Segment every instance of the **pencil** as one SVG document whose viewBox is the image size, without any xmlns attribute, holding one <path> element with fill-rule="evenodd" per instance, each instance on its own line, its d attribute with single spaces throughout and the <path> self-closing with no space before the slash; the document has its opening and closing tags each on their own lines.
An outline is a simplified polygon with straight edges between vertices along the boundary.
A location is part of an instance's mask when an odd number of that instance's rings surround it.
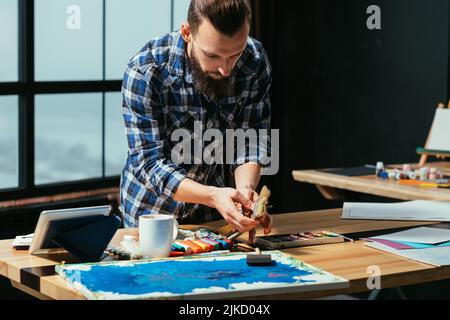
<svg viewBox="0 0 450 320">
<path fill-rule="evenodd" d="M 229 240 L 233 240 L 243 234 L 239 232 L 236 232 L 234 233 L 227 238 Z"/>
</svg>

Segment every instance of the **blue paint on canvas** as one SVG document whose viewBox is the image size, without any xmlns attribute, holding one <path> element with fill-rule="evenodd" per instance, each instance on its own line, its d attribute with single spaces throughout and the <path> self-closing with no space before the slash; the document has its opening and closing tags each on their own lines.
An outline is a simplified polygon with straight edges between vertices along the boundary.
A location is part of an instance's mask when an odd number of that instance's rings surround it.
<svg viewBox="0 0 450 320">
<path fill-rule="evenodd" d="M 68 277 L 73 277 L 75 272 L 80 272 L 79 276 L 83 284 L 92 291 L 111 292 L 118 292 L 122 294 L 139 295 L 151 292 L 158 292 L 187 293 L 201 287 L 221 287 L 227 289 L 234 283 L 274 282 L 293 283 L 297 281 L 294 277 L 309 275 L 310 272 L 280 263 L 270 266 L 249 267 L 244 259 L 231 260 L 214 263 L 203 261 L 165 261 L 164 263 L 136 264 L 130 273 L 129 267 L 116 266 L 112 265 L 107 267 L 99 266 L 94 266 L 88 271 L 75 270 L 66 272 Z"/>
<path fill-rule="evenodd" d="M 181 296 L 197 293 L 201 290 L 210 292 L 231 291 L 268 288 L 278 285 L 304 285 L 319 282 L 342 283 L 343 279 L 338 279 L 331 275 L 304 264 L 293 258 L 288 258 L 280 253 L 275 253 L 271 255 L 274 260 L 273 265 L 253 267 L 247 264 L 245 255 L 232 255 L 213 258 L 168 260 L 156 261 L 109 263 L 72 265 L 57 267 L 57 272 L 62 275 L 73 285 L 89 297 L 97 299 L 120 298 L 160 297 Z"/>
</svg>

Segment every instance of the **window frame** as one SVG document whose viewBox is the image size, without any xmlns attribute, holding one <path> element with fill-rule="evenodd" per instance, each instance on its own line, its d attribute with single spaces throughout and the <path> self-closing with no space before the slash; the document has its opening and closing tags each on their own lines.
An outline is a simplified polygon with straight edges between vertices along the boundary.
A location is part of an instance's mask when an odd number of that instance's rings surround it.
<svg viewBox="0 0 450 320">
<path fill-rule="evenodd" d="M 35 82 L 35 0 L 19 0 L 18 8 L 19 56 L 19 71 L 18 82 L 0 82 L 0 95 L 18 95 L 19 130 L 18 134 L 19 148 L 19 187 L 10 189 L 0 189 L 0 201 L 14 200 L 51 195 L 119 186 L 120 176 L 105 176 L 105 92 L 120 92 L 122 80 L 105 80 L 105 54 L 106 26 L 105 22 L 106 14 L 105 5 L 107 0 L 103 0 L 103 10 L 102 14 L 103 24 L 102 36 L 103 46 L 103 80 L 97 81 L 47 81 Z M 42 185 L 35 185 L 35 96 L 41 94 L 54 94 L 57 93 L 102 93 L 102 178 L 96 178 L 76 181 L 55 183 Z M 171 0 L 171 7 L 170 26 L 173 31 L 174 15 L 174 0 Z"/>
</svg>

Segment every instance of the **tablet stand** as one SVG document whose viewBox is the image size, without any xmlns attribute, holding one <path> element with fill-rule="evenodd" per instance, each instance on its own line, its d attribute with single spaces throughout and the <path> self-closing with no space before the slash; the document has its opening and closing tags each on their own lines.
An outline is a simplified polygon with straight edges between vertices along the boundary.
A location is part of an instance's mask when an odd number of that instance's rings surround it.
<svg viewBox="0 0 450 320">
<path fill-rule="evenodd" d="M 79 225 L 59 233 L 53 238 L 53 242 L 66 250 L 79 260 L 82 262 L 96 262 L 101 260 L 107 256 L 104 252 L 122 222 L 121 218 L 115 215 L 108 216 L 103 216 L 96 220 L 83 223 L 83 218 L 77 218 Z"/>
</svg>

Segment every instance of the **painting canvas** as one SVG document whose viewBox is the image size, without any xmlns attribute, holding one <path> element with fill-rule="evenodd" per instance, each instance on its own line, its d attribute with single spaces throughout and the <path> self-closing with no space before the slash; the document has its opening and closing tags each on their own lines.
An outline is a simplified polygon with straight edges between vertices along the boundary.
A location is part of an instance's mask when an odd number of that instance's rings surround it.
<svg viewBox="0 0 450 320">
<path fill-rule="evenodd" d="M 430 133 L 429 140 L 427 143 L 426 148 L 428 149 L 446 151 L 450 151 L 450 139 L 447 138 L 450 136 L 450 126 L 448 125 L 450 122 L 450 109 L 437 109 Z"/>
<path fill-rule="evenodd" d="M 335 289 L 348 287 L 348 281 L 312 266 L 304 263 L 279 251 L 266 251 L 272 255 L 273 264 L 268 266 L 248 266 L 246 260 L 246 254 L 240 253 L 232 253 L 214 256 L 190 256 L 174 259 L 106 262 L 102 263 L 66 265 L 60 265 L 56 267 L 56 272 L 65 278 L 71 286 L 89 299 L 213 299 L 247 297 L 269 294 L 301 292 L 311 290 Z"/>
</svg>

